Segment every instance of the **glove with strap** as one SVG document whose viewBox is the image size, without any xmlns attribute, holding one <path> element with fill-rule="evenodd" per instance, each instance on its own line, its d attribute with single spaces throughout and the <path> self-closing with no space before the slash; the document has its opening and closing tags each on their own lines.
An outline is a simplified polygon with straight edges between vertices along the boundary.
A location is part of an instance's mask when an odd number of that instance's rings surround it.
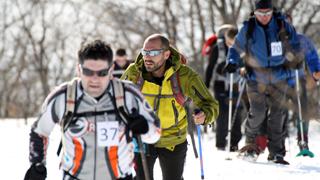
<svg viewBox="0 0 320 180">
<path fill-rule="evenodd" d="M 227 63 L 224 68 L 223 71 L 223 72 L 234 73 L 235 73 L 237 69 L 237 65 L 232 63 Z"/>
<path fill-rule="evenodd" d="M 32 164 L 28 170 L 25 175 L 24 180 L 45 180 L 47 176 L 47 172 L 46 167 L 41 163 L 34 164 L 36 163 Z"/>
<path fill-rule="evenodd" d="M 140 115 L 138 111 L 134 108 L 133 107 L 131 115 L 130 113 L 129 115 L 129 119 L 130 117 L 128 124 L 130 130 L 131 128 L 131 130 L 133 134 L 145 134 L 149 129 L 147 121 L 144 117 L 145 116 Z"/>
</svg>

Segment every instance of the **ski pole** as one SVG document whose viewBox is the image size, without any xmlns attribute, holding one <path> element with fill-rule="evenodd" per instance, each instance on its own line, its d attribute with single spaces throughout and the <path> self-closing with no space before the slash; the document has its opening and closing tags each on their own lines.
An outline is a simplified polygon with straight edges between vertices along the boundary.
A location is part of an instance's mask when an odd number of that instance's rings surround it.
<svg viewBox="0 0 320 180">
<path fill-rule="evenodd" d="M 233 79 L 234 73 L 230 73 L 230 80 L 229 84 L 230 82 L 229 95 L 229 103 L 228 120 L 228 133 L 227 137 L 228 137 L 227 147 L 227 151 L 228 157 L 227 156 L 226 160 L 231 160 L 230 156 L 229 158 L 230 153 L 231 139 L 231 129 L 232 107 L 233 88 Z"/>
<path fill-rule="evenodd" d="M 198 151 L 199 149 L 199 153 L 200 159 L 199 157 L 200 162 L 201 178 L 203 180 L 204 178 L 204 174 L 203 161 L 202 150 L 201 135 L 201 130 L 200 125 L 195 126 L 197 127 L 198 144 L 199 146 L 197 147 L 199 147 Z M 194 114 L 198 114 L 201 110 L 199 109 L 195 109 L 194 112 Z"/>
<path fill-rule="evenodd" d="M 243 79 L 241 84 L 240 85 L 240 89 L 238 97 L 236 104 L 236 106 L 233 113 L 232 117 L 231 126 L 231 130 L 235 121 L 236 115 L 237 117 L 237 112 L 240 106 L 241 100 L 245 87 L 246 83 L 246 79 Z"/>
<path fill-rule="evenodd" d="M 202 151 L 201 136 L 201 132 L 200 125 L 197 125 L 197 130 L 198 140 L 199 148 L 199 152 L 200 160 L 199 158 L 200 162 L 201 178 L 202 180 L 204 179 L 204 175 L 203 160 Z"/>
<path fill-rule="evenodd" d="M 142 144 L 141 136 L 138 136 L 137 139 L 140 152 L 140 154 L 142 162 L 143 169 L 145 177 L 145 180 L 150 180 L 150 176 L 147 162 L 146 157 L 144 153 L 143 142 Z"/>
<path fill-rule="evenodd" d="M 300 142 L 302 147 L 303 147 L 299 153 L 298 152 L 297 156 L 301 156 L 301 155 L 305 156 L 314 157 L 314 154 L 306 148 L 305 149 L 306 142 L 304 138 L 303 120 L 302 117 L 301 103 L 300 98 L 300 87 L 299 74 L 299 70 L 297 69 L 295 69 L 295 73 L 296 87 L 296 91 L 298 107 L 299 123 L 300 134 L 301 142 Z"/>
</svg>

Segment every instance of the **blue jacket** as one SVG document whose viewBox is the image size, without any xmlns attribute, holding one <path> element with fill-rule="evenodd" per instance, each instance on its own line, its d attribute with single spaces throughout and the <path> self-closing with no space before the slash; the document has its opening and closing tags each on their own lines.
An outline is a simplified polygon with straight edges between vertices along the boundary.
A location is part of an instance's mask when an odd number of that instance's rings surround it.
<svg viewBox="0 0 320 180">
<path fill-rule="evenodd" d="M 246 34 L 248 30 L 249 21 L 245 21 L 240 31 L 236 37 L 234 45 L 230 48 L 227 59 L 228 59 L 229 63 L 235 64 L 239 66 L 242 62 L 241 61 L 240 55 L 247 52 L 248 47 L 248 57 L 245 63 L 247 66 L 251 67 L 251 72 L 249 73 L 247 78 L 250 80 L 256 81 L 264 84 L 275 83 L 279 81 L 285 80 L 290 77 L 290 70 L 284 67 L 283 65 L 285 61 L 283 44 L 279 38 L 279 32 L 280 28 L 277 22 L 276 18 L 284 18 L 282 17 L 277 17 L 273 16 L 266 28 L 263 28 L 255 19 L 255 24 L 251 38 L 247 40 Z M 283 20 L 282 21 L 284 26 L 290 37 L 289 42 L 293 49 L 300 49 L 298 40 L 297 35 L 294 29 L 290 24 Z"/>
</svg>

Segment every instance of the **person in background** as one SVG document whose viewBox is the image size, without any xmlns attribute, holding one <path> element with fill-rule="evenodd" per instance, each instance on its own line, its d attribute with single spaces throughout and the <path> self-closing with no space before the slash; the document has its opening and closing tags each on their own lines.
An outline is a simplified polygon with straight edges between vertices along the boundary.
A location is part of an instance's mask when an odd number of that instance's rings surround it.
<svg viewBox="0 0 320 180">
<path fill-rule="evenodd" d="M 120 78 L 124 72 L 131 62 L 128 58 L 127 55 L 126 50 L 122 48 L 118 48 L 120 49 L 117 49 L 114 61 L 113 76 L 117 78 Z"/>
<path fill-rule="evenodd" d="M 214 43 L 211 48 L 208 59 L 209 62 L 206 71 L 206 76 L 205 83 L 208 88 L 210 87 L 211 81 L 213 78 L 213 90 L 215 98 L 219 101 L 219 114 L 215 124 L 216 124 L 216 148 L 219 150 L 225 150 L 227 143 L 226 139 L 228 132 L 228 111 L 229 107 L 228 103 L 229 95 L 229 79 L 227 73 L 221 72 L 226 63 L 226 58 L 229 47 L 234 43 L 234 39 L 237 33 L 238 33 L 238 29 L 234 26 L 229 24 L 224 24 L 219 28 L 218 33 L 218 38 L 217 43 Z M 242 120 L 240 116 L 242 108 L 242 105 L 239 109 L 232 125 L 231 138 L 231 142 L 230 151 L 233 152 L 238 150 L 238 144 L 241 139 L 242 135 L 241 130 L 241 122 Z M 235 106 L 236 100 L 238 96 L 238 79 L 234 80 L 233 101 L 233 105 L 232 109 L 235 110 Z"/>
<path fill-rule="evenodd" d="M 289 87 L 288 92 L 288 98 L 292 101 L 293 107 L 294 116 L 297 121 L 297 143 L 301 151 L 305 149 L 309 150 L 308 141 L 308 137 L 309 121 L 312 116 L 310 113 L 306 85 L 306 74 L 305 70 L 308 69 L 314 80 L 320 80 L 320 62 L 317 50 L 312 41 L 308 37 L 304 35 L 299 33 L 298 38 L 304 56 L 300 63 L 297 64 L 293 67 L 288 80 Z M 298 107 L 296 87 L 295 72 L 296 69 L 298 69 L 298 73 L 300 85 L 300 95 L 299 93 L 301 103 L 303 131 L 303 136 L 304 142 L 302 143 L 300 123 L 298 112 Z M 290 13 L 287 13 L 286 16 L 288 22 L 292 24 L 292 17 Z M 307 65 L 307 69 L 305 65 Z"/>
<path fill-rule="evenodd" d="M 132 176 L 133 160 L 134 156 L 133 151 L 132 134 L 137 135 L 141 135 L 141 139 L 146 143 L 156 143 L 160 136 L 160 127 L 159 120 L 141 94 L 132 83 L 122 81 L 118 79 L 110 80 L 113 51 L 104 41 L 96 40 L 92 42 L 87 43 L 79 50 L 78 54 L 79 62 L 76 67 L 79 78 L 71 82 L 76 83 L 74 89 L 68 90 L 69 87 L 67 83 L 62 84 L 49 94 L 44 103 L 40 115 L 31 128 L 29 149 L 30 149 L 29 157 L 31 165 L 26 174 L 24 180 L 45 180 L 47 175 L 46 164 L 47 149 L 49 140 L 49 136 L 56 124 L 61 124 L 62 140 L 62 145 L 61 168 L 63 171 L 63 180 L 76 179 L 80 179 L 87 180 L 91 179 L 100 180 L 131 180 Z M 121 97 L 128 112 L 127 117 L 119 116 L 119 110 L 114 102 L 120 100 Z M 120 83 L 123 87 L 123 95 L 117 96 L 115 86 L 111 81 Z M 69 99 L 69 92 L 73 93 L 75 99 Z M 70 106 L 74 108 L 74 112 L 70 111 Z"/>
<path fill-rule="evenodd" d="M 243 26 L 240 30 L 233 45 L 229 50 L 227 58 L 228 62 L 224 69 L 230 73 L 235 73 L 239 67 L 241 63 L 245 64 L 247 73 L 246 77 L 247 81 L 247 85 L 246 89 L 250 104 L 250 108 L 247 120 L 245 132 L 246 136 L 245 146 L 240 150 L 244 155 L 245 158 L 252 158 L 256 159 L 260 152 L 256 143 L 256 138 L 259 134 L 260 130 L 268 113 L 269 115 L 267 126 L 268 142 L 268 149 L 269 151 L 268 160 L 273 162 L 287 165 L 288 163 L 284 158 L 286 151 L 284 142 L 285 138 L 284 131 L 284 125 L 285 121 L 283 115 L 285 110 L 286 96 L 288 85 L 287 80 L 290 76 L 291 69 L 285 66 L 289 59 L 288 55 L 300 56 L 299 52 L 300 48 L 297 34 L 291 24 L 287 23 L 283 15 L 274 11 L 271 0 L 255 0 L 255 9 L 250 19 L 244 22 Z M 289 39 L 284 40 L 283 36 L 280 36 L 280 32 L 286 32 Z M 240 60 L 243 56 L 244 62 Z"/>
</svg>

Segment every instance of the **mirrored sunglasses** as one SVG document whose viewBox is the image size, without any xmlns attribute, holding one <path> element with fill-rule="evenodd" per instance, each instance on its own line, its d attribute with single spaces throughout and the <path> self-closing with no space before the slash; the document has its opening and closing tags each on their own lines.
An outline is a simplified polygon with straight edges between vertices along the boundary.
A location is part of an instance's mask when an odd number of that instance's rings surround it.
<svg viewBox="0 0 320 180">
<path fill-rule="evenodd" d="M 144 56 L 151 56 L 152 57 L 160 55 L 164 50 L 165 49 L 151 50 L 147 50 L 141 49 L 141 54 Z"/>
<path fill-rule="evenodd" d="M 81 66 L 80 65 L 82 72 L 82 74 L 86 76 L 94 76 L 95 73 L 98 77 L 104 77 L 108 75 L 109 68 L 104 69 L 97 71 L 91 70 L 85 67 Z"/>
<path fill-rule="evenodd" d="M 269 11 L 264 12 L 258 11 L 254 11 L 254 14 L 257 16 L 268 16 L 272 15 L 273 11 L 271 10 Z"/>
</svg>

